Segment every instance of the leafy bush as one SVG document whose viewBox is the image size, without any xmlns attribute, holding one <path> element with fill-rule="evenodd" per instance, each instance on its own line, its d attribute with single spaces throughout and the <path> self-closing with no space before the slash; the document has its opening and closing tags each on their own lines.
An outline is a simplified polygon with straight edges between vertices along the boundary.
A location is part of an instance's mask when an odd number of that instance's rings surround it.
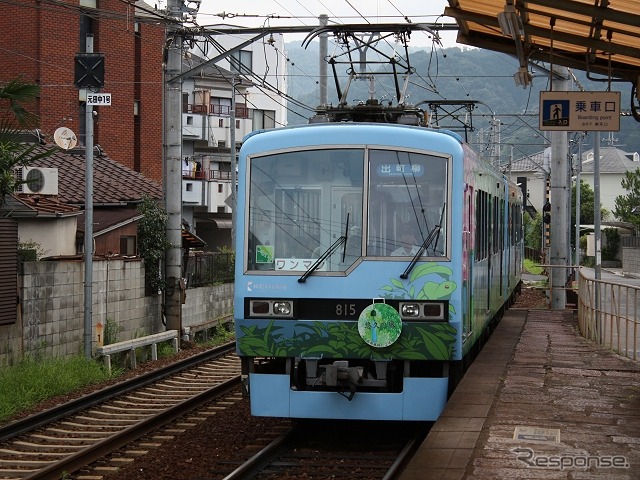
<svg viewBox="0 0 640 480">
<path fill-rule="evenodd" d="M 164 209 L 159 203 L 145 195 L 141 204 L 137 209 L 142 213 L 143 217 L 138 221 L 138 245 L 140 256 L 144 259 L 147 290 L 147 294 L 153 294 L 164 288 L 165 284 L 164 280 L 161 276 L 161 261 L 164 257 L 166 251 L 171 245 L 167 239 L 166 234 L 166 227 L 168 216 Z"/>
<path fill-rule="evenodd" d="M 620 238 L 618 230 L 614 228 L 606 228 L 602 230 L 604 238 L 602 249 L 602 259 L 606 261 L 610 261 L 617 260 L 618 253 L 620 244 Z"/>
<path fill-rule="evenodd" d="M 21 262 L 37 261 L 47 253 L 40 244 L 34 241 L 27 242 L 18 242 L 18 256 Z"/>
</svg>

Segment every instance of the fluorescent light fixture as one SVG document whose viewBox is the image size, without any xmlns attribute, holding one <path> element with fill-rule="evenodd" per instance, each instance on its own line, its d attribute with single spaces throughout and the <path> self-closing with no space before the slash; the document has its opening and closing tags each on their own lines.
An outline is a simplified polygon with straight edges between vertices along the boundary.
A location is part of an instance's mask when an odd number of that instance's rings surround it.
<svg viewBox="0 0 640 480">
<path fill-rule="evenodd" d="M 516 86 L 521 86 L 524 88 L 531 84 L 532 78 L 531 74 L 526 67 L 519 67 L 517 72 L 514 75 L 514 79 Z"/>
</svg>

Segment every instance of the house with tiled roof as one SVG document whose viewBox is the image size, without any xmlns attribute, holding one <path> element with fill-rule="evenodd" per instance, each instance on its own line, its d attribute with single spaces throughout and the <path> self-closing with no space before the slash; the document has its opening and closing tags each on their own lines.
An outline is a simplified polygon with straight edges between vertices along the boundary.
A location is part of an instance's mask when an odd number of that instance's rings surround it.
<svg viewBox="0 0 640 480">
<path fill-rule="evenodd" d="M 12 198 L 15 202 L 23 205 L 30 211 L 29 215 L 12 216 L 18 219 L 18 240 L 25 245 L 32 244 L 38 244 L 38 254 L 42 256 L 62 256 L 73 255 L 77 254 L 75 239 L 76 233 L 77 219 L 81 212 L 78 207 L 61 202 L 55 195 L 26 194 L 17 194 Z"/>
<path fill-rule="evenodd" d="M 614 220 L 612 213 L 615 208 L 615 198 L 626 193 L 621 186 L 621 182 L 626 172 L 632 172 L 640 167 L 640 155 L 636 152 L 626 152 L 614 146 L 600 147 L 600 160 L 599 164 L 600 180 L 600 198 L 602 207 L 612 214 L 610 220 Z M 527 204 L 532 211 L 540 212 L 545 202 L 545 171 L 548 171 L 550 148 L 545 151 L 516 160 L 512 162 L 506 173 L 512 180 L 516 181 L 526 188 Z M 594 155 L 593 148 L 582 152 L 582 157 L 580 179 L 594 189 Z M 577 158 L 572 169 L 572 176 L 576 175 Z"/>
<path fill-rule="evenodd" d="M 51 257 L 82 254 L 84 242 L 85 173 L 86 163 L 84 146 L 68 150 L 58 150 L 49 156 L 30 163 L 28 167 L 22 167 L 18 174 L 26 177 L 33 170 L 40 171 L 42 181 L 35 186 L 26 183 L 14 196 L 14 200 L 35 212 L 31 217 L 18 219 L 18 235 L 20 243 L 34 242 L 40 245 L 45 255 Z M 142 217 L 136 207 L 147 196 L 158 201 L 162 200 L 162 188 L 158 183 L 110 159 L 100 147 L 96 146 L 93 157 L 93 231 L 95 255 L 137 255 L 137 221 Z M 41 146 L 36 148 L 35 153 L 42 151 L 47 147 Z"/>
</svg>

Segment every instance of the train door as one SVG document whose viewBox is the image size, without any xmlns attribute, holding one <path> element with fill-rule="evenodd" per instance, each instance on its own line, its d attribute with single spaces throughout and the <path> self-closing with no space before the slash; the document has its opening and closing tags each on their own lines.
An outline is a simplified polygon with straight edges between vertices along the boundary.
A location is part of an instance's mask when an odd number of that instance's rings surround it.
<svg viewBox="0 0 640 480">
<path fill-rule="evenodd" d="M 504 229 L 505 223 L 504 219 L 505 211 L 504 205 L 505 207 L 504 197 L 497 200 L 497 217 L 496 219 L 498 223 L 498 237 L 497 241 L 499 242 L 497 250 L 500 259 L 499 276 L 499 287 L 500 297 L 504 297 L 504 292 L 505 284 L 504 286 L 505 258 L 504 253 L 505 243 L 504 239 L 505 227 Z M 500 188 L 505 188 L 504 186 Z"/>
<path fill-rule="evenodd" d="M 462 250 L 463 254 L 462 269 L 462 274 L 463 296 L 462 294 L 463 328 L 462 337 L 464 343 L 469 338 L 472 332 L 471 320 L 473 316 L 474 307 L 473 302 L 473 273 L 472 269 L 473 263 L 474 250 L 472 230 L 474 210 L 474 190 L 472 186 L 467 186 L 464 195 L 463 226 Z"/>
<path fill-rule="evenodd" d="M 485 247 L 486 248 L 487 268 L 487 283 L 485 303 L 486 306 L 485 313 L 489 311 L 491 307 L 491 295 L 493 280 L 493 257 L 494 239 L 493 234 L 494 230 L 493 226 L 495 221 L 494 217 L 493 200 L 493 195 L 489 194 L 488 193 L 485 208 L 487 212 L 487 243 Z"/>
</svg>

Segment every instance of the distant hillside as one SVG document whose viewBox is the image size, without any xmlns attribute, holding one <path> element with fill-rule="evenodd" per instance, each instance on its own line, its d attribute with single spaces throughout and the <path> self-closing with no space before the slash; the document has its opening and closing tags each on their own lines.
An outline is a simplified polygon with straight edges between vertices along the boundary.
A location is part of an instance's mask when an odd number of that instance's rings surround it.
<svg viewBox="0 0 640 480">
<path fill-rule="evenodd" d="M 517 60 L 501 53 L 477 49 L 461 49 L 456 47 L 442 50 L 432 54 L 430 50 L 414 49 L 411 54 L 411 64 L 416 70 L 407 89 L 408 102 L 415 104 L 429 100 L 473 100 L 481 102 L 475 109 L 473 123 L 476 135 L 488 126 L 488 117 L 494 112 L 502 123 L 501 138 L 503 145 L 515 144 L 515 157 L 540 151 L 544 141 L 537 131 L 539 92 L 548 89 L 549 78 L 547 72 L 535 72 L 532 88 L 516 87 L 513 76 L 518 66 Z M 312 42 L 308 49 L 303 49 L 300 42 L 286 43 L 289 65 L 289 95 L 311 108 L 315 108 L 319 102 L 319 90 L 318 81 L 319 63 L 318 42 Z M 622 117 L 621 122 L 621 131 L 611 134 L 618 141 L 614 144 L 625 151 L 640 151 L 640 124 L 631 117 Z M 350 87 L 348 98 L 349 104 L 369 98 L 367 82 L 359 81 Z M 573 71 L 579 83 L 587 90 L 606 90 L 607 83 L 588 80 L 584 72 Z M 395 88 L 389 76 L 374 94 L 379 100 L 395 98 Z M 306 123 L 312 112 L 296 106 L 289 114 L 289 125 Z M 629 110 L 631 85 L 627 83 L 618 84 L 614 83 L 612 89 L 621 91 L 623 110 Z M 338 102 L 332 70 L 328 67 L 328 102 L 334 104 Z M 602 139 L 609 139 L 609 132 L 602 132 Z M 346 79 L 346 72 L 338 72 L 343 74 Z"/>
</svg>

